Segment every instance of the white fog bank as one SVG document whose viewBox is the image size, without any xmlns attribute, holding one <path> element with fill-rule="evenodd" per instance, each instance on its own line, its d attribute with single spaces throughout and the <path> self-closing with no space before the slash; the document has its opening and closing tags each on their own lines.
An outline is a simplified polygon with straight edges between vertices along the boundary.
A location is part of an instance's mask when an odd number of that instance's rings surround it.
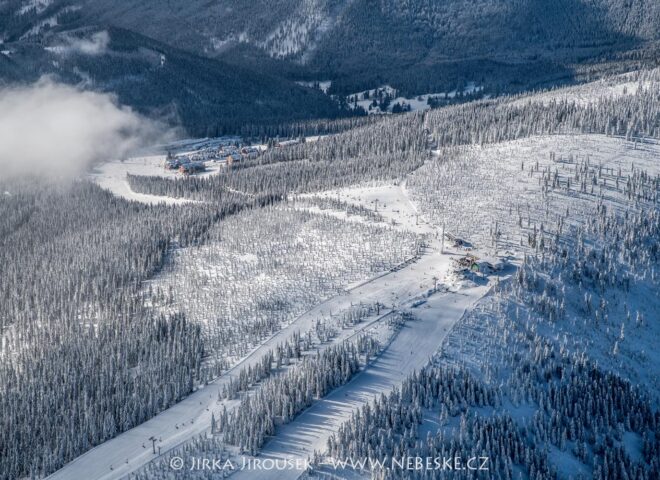
<svg viewBox="0 0 660 480">
<path fill-rule="evenodd" d="M 132 150 L 148 144 L 162 141 L 169 136 L 163 127 L 126 107 L 118 105 L 114 97 L 107 94 L 85 91 L 44 78 L 33 85 L 0 89 L 0 177 L 22 174 L 37 174 L 63 176 L 74 174 L 96 161 L 122 157 Z"/>
</svg>

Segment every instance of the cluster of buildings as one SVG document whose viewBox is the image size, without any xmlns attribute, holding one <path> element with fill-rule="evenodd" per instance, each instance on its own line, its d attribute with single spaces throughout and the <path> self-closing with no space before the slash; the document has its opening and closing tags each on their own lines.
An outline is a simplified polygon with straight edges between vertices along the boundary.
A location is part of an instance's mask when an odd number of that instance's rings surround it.
<svg viewBox="0 0 660 480">
<path fill-rule="evenodd" d="M 261 148 L 253 146 L 239 146 L 237 141 L 223 143 L 219 145 L 217 143 L 209 141 L 202 144 L 198 144 L 194 146 L 195 150 L 185 153 L 174 154 L 169 151 L 164 166 L 165 170 L 177 171 L 185 175 L 193 174 L 205 171 L 210 167 L 209 162 L 220 163 L 230 166 L 234 163 L 250 159 L 255 159 L 264 151 L 264 147 Z M 298 138 L 296 139 L 290 139 L 269 143 L 267 148 L 286 148 L 302 143 L 302 139 Z"/>
<path fill-rule="evenodd" d="M 244 159 L 253 159 L 258 157 L 261 151 L 255 147 L 246 146 L 239 149 L 237 148 L 219 148 L 214 161 L 225 162 L 230 166 L 233 162 L 237 162 Z"/>
<path fill-rule="evenodd" d="M 258 157 L 260 153 L 259 148 L 248 146 L 243 147 L 227 146 L 222 146 L 215 148 L 206 148 L 183 154 L 174 155 L 169 151 L 164 166 L 166 170 L 175 170 L 185 175 L 206 171 L 208 162 L 224 163 L 229 166 L 236 162 L 247 159 L 253 159 Z"/>
</svg>

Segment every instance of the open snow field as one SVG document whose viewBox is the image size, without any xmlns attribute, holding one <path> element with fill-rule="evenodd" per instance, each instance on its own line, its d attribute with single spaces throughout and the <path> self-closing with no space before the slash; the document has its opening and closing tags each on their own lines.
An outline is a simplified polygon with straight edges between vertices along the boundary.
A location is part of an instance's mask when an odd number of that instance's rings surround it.
<svg viewBox="0 0 660 480">
<path fill-rule="evenodd" d="M 523 105 L 531 101 L 540 102 L 547 105 L 552 102 L 574 102 L 579 105 L 584 105 L 597 102 L 602 98 L 613 97 L 617 97 L 636 94 L 639 88 L 647 88 L 651 85 L 650 81 L 645 79 L 639 80 L 634 80 L 630 74 L 625 74 L 614 77 L 602 79 L 597 81 L 575 86 L 560 88 L 540 93 L 536 93 L 525 95 L 511 103 L 514 105 Z M 649 75 L 657 75 L 660 70 L 655 70 Z"/>
<path fill-rule="evenodd" d="M 563 217 L 566 224 L 562 234 L 569 234 L 569 228 L 587 225 L 600 198 L 609 207 L 621 213 L 629 208 L 626 190 L 626 180 L 635 170 L 646 170 L 652 175 L 659 171 L 660 145 L 654 141 L 636 144 L 620 138 L 601 135 L 553 135 L 535 137 L 483 146 L 473 146 L 440 152 L 432 159 L 408 178 L 406 185 L 412 198 L 419 206 L 420 211 L 435 225 L 445 225 L 447 232 L 484 247 L 521 251 L 527 248 L 527 236 L 535 229 L 554 233 L 558 219 Z M 581 168 L 588 168 L 589 172 L 576 181 L 576 171 Z M 603 176 L 594 183 L 594 176 L 599 173 Z M 494 236 L 496 229 L 498 234 L 495 242 Z"/>
<path fill-rule="evenodd" d="M 300 195 L 301 198 L 317 198 L 330 199 L 357 205 L 367 208 L 382 216 L 389 224 L 396 228 L 417 233 L 421 235 L 429 235 L 433 237 L 441 233 L 437 227 L 430 224 L 419 214 L 418 209 L 408 196 L 403 182 L 402 184 L 382 184 L 373 186 L 353 187 L 327 191 L 319 193 Z"/>
<path fill-rule="evenodd" d="M 152 155 L 150 156 L 130 158 L 125 160 L 114 160 L 97 165 L 89 175 L 90 179 L 96 182 L 101 187 L 110 191 L 116 195 L 127 199 L 150 204 L 164 203 L 169 204 L 175 204 L 188 203 L 192 201 L 187 199 L 160 196 L 138 193 L 132 190 L 126 178 L 127 174 L 147 176 L 160 176 L 173 179 L 181 175 L 177 172 L 165 170 L 163 166 L 165 159 L 165 155 Z M 211 175 L 218 172 L 223 165 L 218 163 L 207 162 L 207 171 L 198 175 Z"/>
<path fill-rule="evenodd" d="M 287 324 L 304 311 L 344 290 L 346 286 L 381 274 L 417 255 L 419 240 L 414 234 L 393 229 L 386 224 L 348 222 L 329 215 L 295 210 L 288 205 L 242 212 L 228 218 L 212 229 L 209 239 L 204 245 L 174 250 L 167 260 L 161 272 L 148 282 L 147 289 L 163 291 L 167 299 L 155 301 L 154 305 L 160 309 L 185 313 L 187 318 L 201 325 L 204 333 L 206 350 L 216 358 L 231 364 L 266 336 Z"/>
</svg>

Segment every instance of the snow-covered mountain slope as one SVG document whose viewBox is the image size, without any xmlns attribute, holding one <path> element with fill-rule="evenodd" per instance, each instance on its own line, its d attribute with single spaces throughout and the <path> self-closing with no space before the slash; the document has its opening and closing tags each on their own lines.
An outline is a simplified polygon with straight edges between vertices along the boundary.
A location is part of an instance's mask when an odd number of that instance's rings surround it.
<svg viewBox="0 0 660 480">
<path fill-rule="evenodd" d="M 464 147 L 437 152 L 427 163 L 408 178 L 407 185 L 412 197 L 435 225 L 445 225 L 448 232 L 477 244 L 500 250 L 524 251 L 529 248 L 527 235 L 536 228 L 538 234 L 572 236 L 577 226 L 586 226 L 592 217 L 595 206 L 601 203 L 609 210 L 620 214 L 627 211 L 632 214 L 630 200 L 630 178 L 645 172 L 653 179 L 659 172 L 660 145 L 655 141 L 629 142 L 622 138 L 599 135 L 552 135 L 535 137 L 489 145 Z"/>
<path fill-rule="evenodd" d="M 654 29 L 659 15 L 657 7 L 653 2 L 638 0 L 631 4 L 610 0 L 600 0 L 591 6 L 568 0 L 556 5 L 528 2 L 518 5 L 513 2 L 467 2 L 463 0 L 453 0 L 442 6 L 414 0 L 401 3 L 383 2 L 377 5 L 355 0 L 279 0 L 271 3 L 242 1 L 186 2 L 179 10 L 163 8 L 156 2 L 149 0 L 128 8 L 127 2 L 87 2 L 86 9 L 106 20 L 114 20 L 117 24 L 156 38 L 164 38 L 168 29 L 177 43 L 193 46 L 211 45 L 211 37 L 221 42 L 237 40 L 261 45 L 273 56 L 292 56 L 314 49 L 320 35 L 326 32 L 336 40 L 352 35 L 359 26 L 363 27 L 363 38 L 359 45 L 349 46 L 351 50 L 375 41 L 380 45 L 388 45 L 387 39 L 374 37 L 375 32 L 389 30 L 394 38 L 409 34 L 409 47 L 423 47 L 419 43 L 419 34 L 429 34 L 440 39 L 431 49 L 440 49 L 444 45 L 451 48 L 446 56 L 457 53 L 452 50 L 460 41 L 471 36 L 473 41 L 462 45 L 464 51 L 483 51 L 482 43 L 489 34 L 493 50 L 529 42 L 523 47 L 531 50 L 545 43 L 556 42 L 555 47 L 562 47 L 572 41 L 581 44 L 589 33 L 593 43 L 616 34 L 652 38 L 658 33 Z M 140 22 L 146 14 L 156 18 L 158 22 Z M 505 32 L 517 30 L 517 35 L 507 38 Z M 499 27 L 503 30 L 498 36 L 491 35 Z M 489 17 L 491 24 L 482 24 L 481 20 Z M 568 22 L 569 17 L 579 20 Z M 409 51 L 414 55 L 421 52 Z"/>
<path fill-rule="evenodd" d="M 424 306 L 414 311 L 415 319 L 407 322 L 381 355 L 352 381 L 336 390 L 316 403 L 293 421 L 279 430 L 276 435 L 262 450 L 258 458 L 267 458 L 281 462 L 288 461 L 301 466 L 316 452 L 325 452 L 328 440 L 350 416 L 356 410 L 379 396 L 388 394 L 412 373 L 424 367 L 449 330 L 474 304 L 487 290 L 486 285 L 462 290 L 433 295 Z M 252 471 L 246 469 L 235 474 L 235 479 L 274 479 L 274 473 L 268 470 Z M 290 468 L 278 473 L 277 478 L 297 479 L 304 472 L 304 468 Z"/>
<path fill-rule="evenodd" d="M 640 90 L 647 89 L 657 83 L 657 79 L 653 80 L 658 70 L 643 73 L 635 79 L 635 74 L 624 74 L 606 78 L 572 87 L 565 87 L 538 93 L 524 94 L 516 101 L 512 102 L 513 105 L 523 105 L 527 102 L 542 102 L 546 104 L 553 102 L 566 102 L 580 105 L 597 104 L 601 98 L 621 97 L 628 95 L 634 95 Z"/>
<path fill-rule="evenodd" d="M 319 91 L 302 87 L 278 75 L 194 54 L 121 28 L 92 26 L 79 28 L 69 24 L 36 32 L 30 38 L 7 40 L 0 50 L 6 53 L 0 55 L 0 85 L 35 82 L 42 76 L 50 76 L 64 83 L 76 85 L 85 89 L 116 94 L 118 102 L 151 117 L 185 129 L 192 136 L 219 136 L 225 133 L 239 133 L 246 125 L 267 124 L 271 126 L 298 120 L 322 117 L 331 118 L 346 114 L 335 101 Z"/>
<path fill-rule="evenodd" d="M 80 335 L 89 323 L 100 330 L 109 348 L 125 349 L 130 355 L 111 355 L 107 361 L 84 349 L 105 385 L 109 374 L 140 381 L 139 390 L 126 380 L 113 387 L 123 398 L 104 390 L 114 414 L 89 404 L 91 421 L 71 419 L 99 445 L 90 451 L 65 424 L 48 427 L 73 446 L 63 456 L 51 452 L 39 468 L 46 470 L 88 450 L 53 475 L 57 477 L 118 478 L 133 472 L 138 478 L 204 478 L 209 472 L 172 471 L 172 459 L 216 454 L 237 460 L 266 452 L 273 458 L 304 458 L 311 447 L 324 450 L 315 459 L 430 454 L 486 455 L 493 459 L 490 478 L 568 478 L 572 469 L 598 478 L 616 470 L 647 480 L 658 470 L 656 326 L 660 224 L 657 74 L 640 89 L 627 95 L 617 85 L 640 80 L 642 75 L 592 87 L 589 102 L 552 101 L 539 94 L 538 101 L 502 98 L 424 112 L 378 118 L 316 141 L 285 143 L 212 175 L 172 179 L 161 176 L 129 176 L 134 192 L 204 200 L 172 207 L 140 205 L 106 195 L 110 204 L 134 213 L 91 236 L 116 240 L 100 267 L 118 257 L 115 278 L 125 279 L 112 298 L 96 277 L 88 297 L 111 315 L 125 320 L 108 333 L 90 305 L 77 311 L 68 338 L 95 347 L 95 335 Z M 0 253 L 18 281 L 33 270 L 57 279 L 48 267 L 16 268 L 22 247 L 9 237 Z M 347 353 L 332 366 L 315 349 L 330 351 L 355 335 L 363 347 L 386 337 L 386 341 L 359 354 Z M 144 315 L 146 332 L 166 355 L 141 348 L 142 336 L 126 337 L 135 310 Z M 94 259 L 89 241 L 72 235 L 81 248 L 67 250 L 71 265 L 87 265 L 75 254 Z M 139 232 L 136 248 L 114 239 L 112 225 L 133 233 L 123 222 Z M 72 268 L 65 282 L 39 283 L 51 299 L 81 271 Z M 39 389 L 12 407 L 27 416 L 26 404 L 45 409 Z M 70 223 L 92 216 L 69 201 L 61 215 Z M 13 199 L 3 226 L 23 225 L 23 211 Z M 29 472 L 30 450 L 7 461 L 14 471 Z M 390 311 L 407 321 L 394 333 L 379 315 Z M 152 239 L 144 261 L 123 255 L 125 249 L 141 251 L 143 239 Z M 12 428 L 0 433 L 19 442 L 38 434 L 25 426 L 17 439 Z M 36 370 L 32 374 L 56 393 L 62 390 Z M 50 343 L 37 343 L 33 358 L 51 352 Z M 151 166 L 132 163 L 125 168 L 148 174 Z M 56 349 L 60 365 L 77 360 Z M 1 284 L 9 298 L 19 298 L 13 285 Z M 69 395 L 80 412 L 87 398 Z M 338 421 L 326 418 L 335 401 Z M 38 311 L 57 312 L 56 300 Z M 124 273 L 145 264 L 138 277 Z M 1 304 L 20 312 L 20 302 Z M 150 212 L 159 217 L 151 223 L 143 220 Z M 26 326 L 14 330 L 30 339 Z M 13 349 L 21 336 L 10 334 Z M 179 371 L 166 370 L 177 359 Z M 432 368 L 423 368 L 435 351 Z M 280 382 L 291 377 L 290 390 Z M 99 392 L 91 381 L 88 394 Z M 281 475 L 297 477 L 291 468 Z M 47 325 L 54 336 L 60 327 Z"/>
<path fill-rule="evenodd" d="M 118 27 L 132 31 L 195 55 L 222 57 L 234 65 L 251 66 L 257 73 L 266 71 L 275 76 L 308 80 L 319 75 L 336 80 L 335 89 L 343 95 L 388 82 L 404 92 L 406 97 L 434 92 L 449 92 L 463 87 L 466 81 L 474 81 L 494 92 L 501 90 L 519 91 L 527 87 L 551 86 L 574 78 L 577 65 L 586 63 L 587 77 L 590 69 L 599 70 L 589 61 L 614 59 L 634 62 L 653 58 L 660 29 L 660 10 L 652 0 L 599 0 L 587 4 L 577 0 L 563 0 L 559 2 L 464 0 L 453 0 L 439 4 L 420 0 L 371 2 L 364 0 L 217 0 L 211 1 L 195 0 L 163 6 L 158 0 L 128 1 L 80 0 L 12 0 L 0 6 L 0 38 L 9 43 L 18 41 L 33 42 L 52 31 L 95 25 Z"/>
<path fill-rule="evenodd" d="M 400 425 L 383 414 L 373 418 L 381 433 L 372 433 L 366 407 L 338 430 L 337 443 L 330 442 L 329 452 L 337 460 L 347 455 L 357 460 L 399 454 L 453 453 L 449 442 L 459 442 L 463 452 L 489 454 L 491 478 L 537 474 L 542 478 L 568 478 L 576 472 L 597 478 L 605 471 L 632 472 L 641 478 L 651 478 L 658 467 L 653 429 L 659 389 L 656 350 L 658 331 L 658 267 L 660 150 L 656 139 L 583 134 L 537 136 L 480 146 L 444 147 L 405 180 L 405 190 L 432 227 L 450 234 L 448 240 L 468 247 L 477 258 L 503 256 L 521 263 L 516 273 L 508 277 L 457 324 L 434 363 L 441 369 L 459 367 L 447 374 L 459 385 L 470 385 L 465 393 L 439 390 L 441 402 L 418 392 L 429 392 L 416 377 L 404 384 L 404 395 L 392 394 L 387 401 L 395 411 L 411 413 Z M 309 453 L 300 446 L 316 445 L 314 438 L 323 438 L 323 411 L 326 399 L 284 429 L 263 449 L 270 458 L 299 458 Z M 380 213 L 387 216 L 398 210 L 397 198 L 386 190 L 366 189 L 327 192 L 326 198 L 382 207 Z M 626 78 L 582 89 L 559 92 L 565 103 L 598 104 L 603 97 L 627 95 Z M 357 472 L 335 471 L 325 463 L 319 465 L 321 473 L 351 479 Z M 505 446 L 516 437 L 520 451 L 532 448 L 541 453 L 514 454 Z M 544 94 L 537 96 L 541 105 L 555 103 Z M 467 278 L 477 279 L 484 274 L 460 273 Z M 607 455 L 608 448 L 616 448 L 616 457 Z M 642 86 L 656 92 L 657 83 Z M 404 225 L 412 227 L 409 214 Z M 398 478 L 388 471 L 385 478 Z"/>
<path fill-rule="evenodd" d="M 654 478 L 658 470 L 657 443 L 654 433 L 659 397 L 657 350 L 658 326 L 658 236 L 660 232 L 657 204 L 658 165 L 653 161 L 646 186 L 646 173 L 630 176 L 639 189 L 622 210 L 602 199 L 571 246 L 570 234 L 535 253 L 529 253 L 517 273 L 494 288 L 455 326 L 432 363 L 434 367 L 404 383 L 401 394 L 380 400 L 347 421 L 330 444 L 330 456 L 318 465 L 321 475 L 310 474 L 308 478 L 323 478 L 327 473 L 339 478 L 354 478 L 358 471 L 329 468 L 328 464 L 344 458 L 381 460 L 396 448 L 397 455 L 438 457 L 476 455 L 486 459 L 489 479 L 536 473 L 537 478 L 598 478 L 609 471 L 614 479 L 631 474 L 638 478 Z M 401 420 L 388 423 L 388 411 L 396 412 Z M 385 478 L 398 477 L 388 469 Z"/>
<path fill-rule="evenodd" d="M 484 291 L 473 289 L 434 295 L 410 311 L 414 318 L 375 361 L 348 384 L 327 395 L 286 426 L 277 429 L 274 437 L 264 445 L 259 458 L 299 465 L 273 473 L 268 468 L 235 472 L 235 478 L 299 478 L 313 452 L 324 452 L 333 433 L 348 435 L 355 410 L 389 392 L 409 374 L 425 365 L 429 356 L 439 348 L 435 363 L 440 369 L 460 365 L 453 375 L 459 383 L 462 375 L 475 377 L 470 381 L 494 395 L 492 403 L 468 397 L 464 406 L 447 405 L 425 411 L 419 430 L 414 426 L 408 436 L 423 443 L 427 432 L 434 436 L 439 426 L 452 439 L 451 426 L 460 424 L 459 413 L 472 415 L 469 422 L 514 420 L 507 429 L 546 424 L 546 418 L 535 402 L 545 392 L 544 381 L 524 380 L 524 367 L 543 369 L 566 368 L 576 384 L 583 381 L 580 364 L 596 365 L 593 376 L 608 371 L 631 383 L 640 389 L 640 409 L 649 408 L 644 395 L 658 391 L 657 360 L 652 352 L 658 336 L 656 323 L 644 320 L 657 317 L 660 305 L 654 300 L 641 301 L 658 289 L 653 242 L 658 236 L 657 212 L 658 144 L 653 141 L 637 144 L 618 138 L 590 135 L 541 136 L 484 147 L 467 147 L 433 159 L 407 179 L 403 187 L 394 185 L 344 189 L 303 196 L 307 199 L 321 198 L 329 205 L 345 202 L 372 208 L 398 227 L 432 235 L 444 229 L 454 239 L 459 236 L 474 256 L 505 256 L 523 264 L 517 272 L 492 279 L 496 289 L 471 308 Z M 600 458 L 597 446 L 582 447 L 579 434 L 567 433 L 565 440 L 554 436 L 544 444 L 538 438 L 529 440 L 548 447 L 543 457 L 545 474 L 567 478 L 572 471 L 592 474 L 591 460 Z M 624 426 L 616 437 L 627 457 L 635 459 L 635 471 L 648 472 L 650 462 L 640 446 L 645 425 Z M 144 471 L 157 478 L 167 473 L 172 455 L 198 453 L 193 445 L 157 461 Z M 331 458 L 323 457 L 318 471 L 350 479 L 356 472 L 328 467 Z M 599 266 L 603 277 L 594 276 L 593 269 L 600 255 L 616 260 L 617 273 Z M 228 447 L 221 447 L 234 469 L 247 459 Z M 617 235 L 632 229 L 640 233 L 635 241 L 617 246 Z M 453 295 L 460 295 L 462 302 L 469 300 L 447 323 Z M 437 260 L 427 256 L 409 268 L 424 271 L 429 261 L 436 262 L 443 257 L 436 249 Z M 374 440 L 374 452 L 391 455 L 382 439 Z M 514 213 L 516 205 L 526 205 L 523 227 Z M 534 232 L 533 223 L 545 225 L 519 243 L 519 231 Z M 348 456 L 360 460 L 359 452 L 342 440 Z M 406 454 L 421 454 L 423 447 L 408 443 Z M 529 463 L 518 459 L 513 470 L 528 471 Z M 629 249 L 648 259 L 640 263 L 621 248 Z M 649 229 L 636 223 L 643 211 L 648 217 Z M 590 389 L 569 389 L 577 403 L 581 391 L 591 395 Z M 623 386 L 615 388 L 616 395 L 636 395 Z M 554 181 L 546 185 L 543 172 L 552 171 Z M 460 273 L 478 282 L 483 274 Z M 506 471 L 491 463 L 492 475 Z M 402 287 L 400 278 L 382 279 Z M 548 415 L 559 409 L 551 400 Z M 557 219 L 562 219 L 556 232 L 551 228 Z M 561 246 L 576 248 L 565 255 Z M 528 169 L 521 168 L 521 159 L 528 160 Z M 442 339 L 455 323 L 445 345 Z M 438 278 L 444 283 L 451 280 L 446 274 Z M 402 402 L 395 392 L 392 402 Z M 396 438 L 398 426 L 390 427 Z M 590 179 L 585 192 L 584 178 Z M 558 385 L 566 381 L 560 374 Z M 617 414 L 625 415 L 618 405 Z"/>
<path fill-rule="evenodd" d="M 157 437 L 163 454 L 198 435 L 209 431 L 211 413 L 219 417 L 224 403 L 218 401 L 216 392 L 243 368 L 256 365 L 269 350 L 289 340 L 296 334 L 304 336 L 309 332 L 315 332 L 319 321 L 326 321 L 357 305 L 410 305 L 434 287 L 434 278 L 442 279 L 446 277 L 451 264 L 451 255 L 439 253 L 438 242 L 417 261 L 407 262 L 393 271 L 373 272 L 371 277 L 357 283 L 348 278 L 345 291 L 318 304 L 293 320 L 288 327 L 261 330 L 263 343 L 251 349 L 232 340 L 227 345 L 240 359 L 232 369 L 224 372 L 218 379 L 152 420 L 90 451 L 49 478 L 70 478 L 82 475 L 91 478 L 121 478 L 153 459 L 152 454 L 140 446 L 151 436 Z M 367 232 L 379 227 L 357 222 L 341 227 L 339 220 L 318 218 L 305 226 L 291 224 L 287 230 L 308 248 L 314 249 L 311 256 L 302 253 L 299 246 L 290 251 L 297 254 L 301 267 L 287 274 L 264 265 L 274 261 L 272 254 L 267 257 L 233 251 L 253 247 L 255 242 L 240 242 L 229 248 L 204 247 L 180 252 L 169 267 L 148 286 L 156 292 L 169 281 L 183 288 L 181 299 L 186 299 L 186 291 L 197 290 L 208 298 L 221 297 L 231 308 L 234 297 L 254 296 L 258 308 L 245 316 L 248 320 L 260 315 L 259 310 L 278 307 L 273 302 L 281 304 L 280 311 L 290 302 L 292 309 L 299 310 L 318 294 L 306 284 L 313 283 L 309 275 L 299 276 L 295 274 L 305 268 L 327 263 L 329 275 L 336 275 L 341 262 L 322 252 L 327 248 L 332 249 L 342 246 L 330 241 L 333 235 L 348 233 L 340 253 L 358 265 L 357 249 L 375 259 L 380 257 L 375 240 L 354 243 L 358 231 Z M 444 322 L 437 322 L 428 313 L 425 320 L 405 329 L 395 338 L 392 351 L 388 349 L 384 364 L 376 364 L 364 373 L 365 383 L 350 384 L 355 396 L 356 407 L 372 397 L 361 390 L 363 385 L 377 386 L 385 392 L 403 378 L 404 374 L 422 366 L 437 347 L 436 335 L 427 336 L 426 342 L 411 356 L 412 344 L 430 328 L 439 335 L 446 333 L 468 305 L 485 292 L 484 286 L 470 290 L 469 294 L 447 293 L 441 296 L 450 305 Z M 237 225 L 250 226 L 250 218 L 261 224 L 261 228 L 278 221 L 276 212 L 257 212 L 236 220 Z M 402 221 L 409 222 L 412 214 L 410 204 L 404 204 L 396 208 L 393 203 L 386 211 L 391 215 L 401 215 Z M 236 286 L 227 291 L 222 276 L 231 271 L 236 271 Z M 331 231 L 321 232 L 313 224 L 318 221 L 335 226 Z M 372 192 L 386 201 L 392 197 L 387 188 Z M 190 310 L 191 317 L 213 323 L 207 311 L 202 317 Z M 282 250 L 290 243 L 283 236 L 273 249 Z M 223 266 L 216 256 L 233 258 L 231 267 Z M 241 271 L 251 275 L 241 288 Z M 316 439 L 322 443 L 332 430 L 328 430 Z M 304 211 L 298 214 L 307 219 L 316 217 Z M 219 331 L 214 343 L 219 344 L 224 333 Z M 331 341 L 335 343 L 347 336 L 341 333 Z M 249 283 L 262 285 L 250 293 Z M 379 243 L 387 240 L 388 235 L 381 232 Z M 241 326 L 238 333 L 247 337 L 247 330 Z M 291 317 L 284 309 L 278 317 Z M 194 268 L 186 267 L 183 262 L 194 262 Z M 194 308 L 204 310 L 205 304 L 196 304 Z M 397 365 L 406 365 L 404 371 L 397 371 Z M 278 260 L 291 264 L 280 254 Z M 347 404 L 346 414 L 350 413 L 352 404 Z M 261 249 L 271 243 L 264 240 Z M 233 308 L 245 309 L 244 303 Z M 238 328 L 235 321 L 229 328 Z M 300 282 L 296 287 L 289 281 Z M 329 292 L 336 289 L 328 284 Z M 438 296 L 438 305 L 444 304 Z"/>
<path fill-rule="evenodd" d="M 424 213 L 436 224 L 444 224 L 447 231 L 478 246 L 487 246 L 491 251 L 541 255 L 552 244 L 559 248 L 575 249 L 580 239 L 588 246 L 582 255 L 606 255 L 611 248 L 619 255 L 604 271 L 601 264 L 593 274 L 626 279 L 622 285 L 615 278 L 612 291 L 591 291 L 583 280 L 580 288 L 569 280 L 574 273 L 568 268 L 548 271 L 549 276 L 560 275 L 557 283 L 550 282 L 547 287 L 562 291 L 561 310 L 550 315 L 566 316 L 565 322 L 549 322 L 544 328 L 548 337 L 572 343 L 572 348 L 582 349 L 601 366 L 611 368 L 623 377 L 657 392 L 659 371 L 653 354 L 655 339 L 659 335 L 657 322 L 643 320 L 659 317 L 657 296 L 651 294 L 657 287 L 657 273 L 652 245 L 634 247 L 625 241 L 633 224 L 625 223 L 615 237 L 602 234 L 596 224 L 599 214 L 607 215 L 608 222 L 637 217 L 653 225 L 658 212 L 658 189 L 660 146 L 656 141 L 628 142 L 623 139 L 598 135 L 559 135 L 531 138 L 481 147 L 473 147 L 435 157 L 408 179 L 408 189 Z M 635 258 L 625 259 L 629 255 L 651 256 L 646 267 L 638 267 Z M 596 316 L 596 324 L 581 319 L 585 316 Z M 653 226 L 648 241 L 658 241 Z M 622 342 L 629 334 L 633 339 Z M 615 248 L 609 242 L 618 242 Z"/>
</svg>

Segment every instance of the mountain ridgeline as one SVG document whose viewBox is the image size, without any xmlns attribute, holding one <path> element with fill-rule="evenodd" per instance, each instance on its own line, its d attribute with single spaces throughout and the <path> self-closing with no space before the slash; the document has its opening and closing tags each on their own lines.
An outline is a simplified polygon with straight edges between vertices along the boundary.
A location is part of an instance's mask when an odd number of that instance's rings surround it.
<svg viewBox="0 0 660 480">
<path fill-rule="evenodd" d="M 569 77 L 572 64 L 638 48 L 660 37 L 660 8 L 656 2 L 648 0 L 598 0 L 591 2 L 576 0 L 452 0 L 441 2 L 430 0 L 261 0 L 168 2 L 173 8 L 162 8 L 162 2 L 145 0 L 137 8 L 132 1 L 88 1 L 89 19 L 98 18 L 208 56 L 242 58 L 246 46 L 274 58 L 303 65 L 306 74 L 334 80 L 337 92 L 347 94 L 387 83 L 412 94 L 450 90 L 459 81 L 477 81 L 508 88 L 555 81 L 556 71 Z M 145 15 L 158 19 L 153 22 L 143 22 Z"/>
<path fill-rule="evenodd" d="M 0 83 L 30 81 L 43 74 L 53 74 L 66 81 L 117 94 L 120 101 L 145 113 L 173 119 L 195 135 L 242 133 L 259 125 L 266 134 L 270 125 L 313 118 L 333 118 L 357 114 L 342 103 L 346 95 L 387 84 L 406 96 L 458 90 L 473 82 L 483 88 L 482 93 L 491 95 L 557 85 L 615 70 L 624 70 L 657 62 L 657 48 L 660 37 L 660 5 L 654 0 L 555 0 L 445 0 L 193 0 L 143 1 L 112 0 L 10 0 L 0 5 L 0 38 L 4 44 L 0 60 Z M 109 42 L 98 49 L 72 48 L 78 39 L 88 39 L 107 31 Z M 295 84 L 299 81 L 331 80 L 330 95 Z"/>
</svg>

